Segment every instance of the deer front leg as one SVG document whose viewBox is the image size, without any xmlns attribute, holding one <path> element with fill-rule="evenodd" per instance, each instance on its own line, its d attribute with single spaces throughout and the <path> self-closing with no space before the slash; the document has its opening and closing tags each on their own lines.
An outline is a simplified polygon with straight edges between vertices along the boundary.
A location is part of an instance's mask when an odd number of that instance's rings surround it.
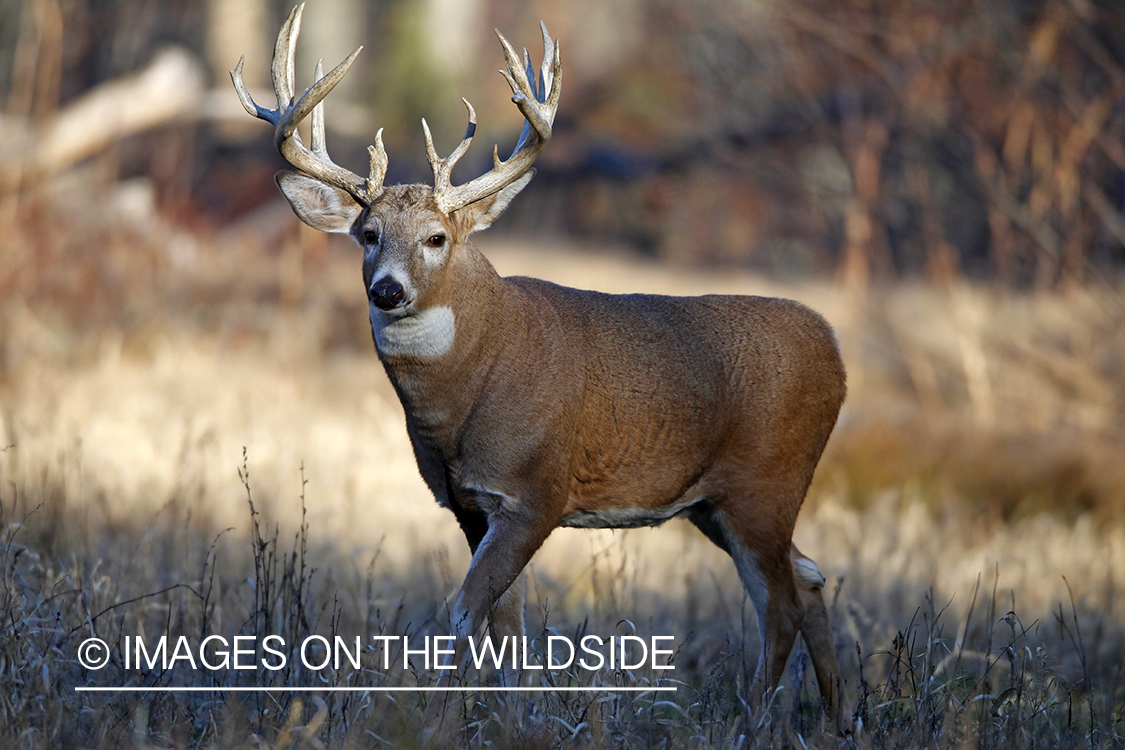
<svg viewBox="0 0 1125 750">
<path fill-rule="evenodd" d="M 488 634 L 492 637 L 494 644 L 501 644 L 506 636 L 517 639 L 524 634 L 524 602 L 525 582 L 522 572 L 500 597 L 492 611 L 489 620 Z M 480 510 L 470 510 L 464 505 L 454 502 L 453 511 L 465 535 L 471 551 L 475 556 L 489 528 L 488 514 Z M 500 671 L 501 684 L 508 687 L 516 686 L 519 674 L 509 666 L 506 659 Z M 453 675 L 443 671 L 442 685 L 452 682 Z M 449 661 L 444 666 L 460 666 L 458 661 Z"/>
<path fill-rule="evenodd" d="M 522 572 L 500 597 L 490 614 L 489 621 L 489 633 L 498 644 L 504 636 L 519 637 L 524 634 L 524 601 L 525 583 Z M 489 529 L 489 517 L 484 511 L 467 509 L 464 505 L 454 503 L 453 511 L 464 533 L 474 558 Z"/>
<path fill-rule="evenodd" d="M 456 637 L 453 665 L 458 669 L 443 671 L 439 685 L 452 685 L 458 670 L 463 666 L 469 647 L 469 638 L 477 635 L 490 618 L 494 628 L 500 635 L 521 635 L 523 626 L 523 590 L 522 571 L 533 555 L 556 525 L 521 502 L 505 497 L 499 507 L 487 516 L 487 526 L 476 544 L 469 570 L 455 601 L 451 617 L 452 634 Z M 449 694 L 438 693 L 427 707 L 425 723 L 436 730 L 443 722 L 452 703 L 442 699 Z M 473 535 L 466 529 L 471 548 L 474 541 Z"/>
<path fill-rule="evenodd" d="M 489 619 L 500 634 L 522 635 L 522 585 L 516 581 L 535 552 L 556 525 L 545 521 L 520 502 L 505 498 L 501 506 L 489 515 L 487 530 L 474 552 L 468 572 L 454 605 L 451 617 L 452 632 L 457 639 L 457 658 L 459 664 L 468 650 L 468 638 L 477 634 Z"/>
</svg>

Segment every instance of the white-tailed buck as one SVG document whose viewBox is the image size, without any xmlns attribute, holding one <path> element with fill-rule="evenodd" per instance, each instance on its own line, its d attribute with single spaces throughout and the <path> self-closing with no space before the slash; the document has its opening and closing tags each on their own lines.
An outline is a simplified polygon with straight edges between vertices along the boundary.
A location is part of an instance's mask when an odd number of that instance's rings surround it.
<svg viewBox="0 0 1125 750">
<path fill-rule="evenodd" d="M 364 248 L 363 272 L 375 347 L 402 404 L 420 473 L 440 504 L 452 510 L 472 549 L 472 561 L 451 613 L 460 647 L 487 622 L 500 634 L 523 634 L 523 569 L 555 527 L 632 528 L 685 517 L 731 556 L 757 613 L 763 642 L 754 680 L 755 697 L 777 686 L 798 630 L 809 647 L 822 697 L 834 712 L 842 707 L 838 668 L 818 568 L 791 541 L 797 514 L 845 396 L 845 374 L 834 333 L 819 315 L 793 301 L 745 296 L 678 297 L 606 294 L 572 289 L 530 278 L 501 278 L 469 237 L 490 225 L 533 177 L 532 163 L 550 138 L 561 86 L 560 51 L 543 26 L 544 58 L 538 77 L 525 51 L 523 60 L 501 34 L 507 81 L 526 124 L 512 155 L 503 161 L 494 153 L 492 171 L 459 186 L 451 184 L 450 173 L 473 139 L 477 116 L 467 101 L 469 129 L 451 156 L 441 160 L 422 121 L 435 185 L 383 185 L 387 162 L 380 129 L 370 153 L 370 173 L 366 179 L 333 163 L 326 152 L 321 101 L 343 77 L 359 50 L 334 69 L 294 100 L 294 58 L 302 8 L 295 9 L 279 33 L 272 68 L 277 110 L 256 106 L 241 80 L 242 60 L 231 74 L 246 111 L 275 125 L 275 146 L 298 171 L 281 171 L 276 180 L 299 218 L 319 230 L 349 234 Z M 302 144 L 295 126 L 311 113 L 311 149 Z"/>
</svg>

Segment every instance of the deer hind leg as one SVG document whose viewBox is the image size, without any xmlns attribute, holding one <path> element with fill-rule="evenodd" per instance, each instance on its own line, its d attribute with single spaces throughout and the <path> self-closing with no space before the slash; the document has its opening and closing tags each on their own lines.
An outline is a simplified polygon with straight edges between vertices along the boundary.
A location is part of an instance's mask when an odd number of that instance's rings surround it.
<svg viewBox="0 0 1125 750">
<path fill-rule="evenodd" d="M 751 701 L 759 702 L 775 690 L 779 684 L 789 655 L 804 617 L 804 609 L 794 578 L 789 552 L 791 529 L 775 528 L 785 522 L 771 524 L 753 503 L 745 503 L 730 511 L 722 509 L 699 510 L 688 517 L 713 541 L 731 555 L 741 580 L 755 608 L 762 640 L 761 650 L 751 689 Z"/>
<path fill-rule="evenodd" d="M 840 675 L 830 623 L 823 595 L 825 578 L 814 561 L 802 554 L 795 545 L 791 545 L 790 555 L 796 586 L 804 611 L 801 633 L 811 657 L 820 693 L 828 715 L 836 720 L 838 728 L 843 729 L 850 720 L 850 709 Z"/>
<path fill-rule="evenodd" d="M 823 595 L 825 579 L 817 565 L 790 542 L 789 557 L 793 580 L 801 611 L 800 630 L 810 654 L 820 693 L 828 715 L 835 718 L 839 728 L 843 729 L 850 716 L 850 707 L 842 687 L 831 628 Z M 756 560 L 745 542 L 738 538 L 730 540 L 729 536 L 736 533 L 735 529 L 711 504 L 702 504 L 691 510 L 688 517 L 712 542 L 732 556 L 743 582 L 755 604 L 764 638 L 768 637 L 763 613 L 769 604 L 759 604 L 754 591 L 764 589 L 767 597 L 769 590 L 765 578 L 758 569 Z M 768 658 L 764 648 L 758 670 Z M 770 689 L 777 686 L 775 681 L 764 687 Z M 783 663 L 788 654 L 787 649 L 782 657 Z"/>
</svg>

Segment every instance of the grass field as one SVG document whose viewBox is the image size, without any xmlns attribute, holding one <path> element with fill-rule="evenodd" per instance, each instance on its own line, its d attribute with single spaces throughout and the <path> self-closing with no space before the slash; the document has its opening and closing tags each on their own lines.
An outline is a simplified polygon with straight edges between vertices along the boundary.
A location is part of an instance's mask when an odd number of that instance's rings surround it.
<svg viewBox="0 0 1125 750">
<path fill-rule="evenodd" d="M 468 550 L 452 515 L 438 508 L 417 475 L 399 407 L 370 343 L 357 255 L 295 230 L 287 211 L 262 218 L 279 237 L 247 230 L 203 238 L 156 230 L 81 238 L 47 227 L 16 240 L 0 278 L 0 740 L 3 747 L 395 747 L 416 745 L 426 693 L 78 693 L 75 687 L 402 686 L 432 684 L 437 672 L 383 665 L 378 647 L 364 651 L 362 666 L 309 670 L 292 657 L 282 670 L 125 669 L 123 640 L 281 635 L 290 649 L 307 636 L 446 635 L 449 603 L 468 564 Z M 751 717 L 744 708 L 746 665 L 758 652 L 757 626 L 729 559 L 684 522 L 625 532 L 557 531 L 533 560 L 528 589 L 528 635 L 674 636 L 674 671 L 582 669 L 528 675 L 527 685 L 675 686 L 675 692 L 467 694 L 455 702 L 462 744 L 474 747 L 1122 747 L 1125 734 L 1125 478 L 1125 302 L 1112 282 L 1041 296 L 973 286 L 872 288 L 861 298 L 827 282 L 774 283 L 732 272 L 700 273 L 562 246 L 521 249 L 514 240 L 481 242 L 501 271 L 610 291 L 754 293 L 795 297 L 823 312 L 839 331 L 850 378 L 850 396 L 798 523 L 796 542 L 825 570 L 839 656 L 858 724 L 854 736 L 838 739 L 815 709 L 815 691 L 801 656 L 768 713 Z M 90 671 L 78 664 L 79 643 L 97 635 L 114 654 L 106 668 Z"/>
</svg>

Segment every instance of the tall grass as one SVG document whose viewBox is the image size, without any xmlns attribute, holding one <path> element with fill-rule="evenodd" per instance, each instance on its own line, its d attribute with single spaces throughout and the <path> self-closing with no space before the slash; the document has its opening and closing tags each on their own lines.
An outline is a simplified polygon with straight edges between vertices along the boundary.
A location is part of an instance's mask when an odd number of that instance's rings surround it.
<svg viewBox="0 0 1125 750">
<path fill-rule="evenodd" d="M 139 515 L 84 505 L 80 492 L 46 469 L 34 487 L 5 482 L 0 502 L 4 583 L 0 603 L 0 742 L 12 747 L 359 747 L 416 745 L 427 695 L 412 693 L 79 693 L 76 686 L 154 687 L 319 686 L 374 687 L 432 685 L 436 672 L 402 667 L 396 652 L 385 670 L 380 649 L 365 646 L 362 665 L 309 671 L 294 650 L 304 636 L 435 635 L 448 634 L 447 598 L 455 588 L 446 558 L 420 546 L 407 568 L 388 564 L 378 543 L 354 557 L 307 524 L 271 521 L 278 500 L 256 498 L 248 461 L 238 467 L 244 491 L 239 529 L 222 529 L 177 501 Z M 862 549 L 839 559 L 829 591 L 847 690 L 854 706 L 855 734 L 838 738 L 818 708 L 803 653 L 793 657 L 789 678 L 764 713 L 748 713 L 744 690 L 758 642 L 752 615 L 729 567 L 694 565 L 691 552 L 707 548 L 674 523 L 660 533 L 679 537 L 687 553 L 675 561 L 655 560 L 645 549 L 655 532 L 630 531 L 577 570 L 549 560 L 534 566 L 529 634 L 675 634 L 675 672 L 645 670 L 526 674 L 525 685 L 677 686 L 675 693 L 466 695 L 453 702 L 457 743 L 473 747 L 793 747 L 1114 747 L 1122 744 L 1125 634 L 1115 596 L 1115 571 L 1084 568 L 1081 594 L 1052 604 L 1047 612 L 1009 587 L 996 567 L 980 573 L 973 587 L 947 597 L 934 589 L 895 587 L 895 573 L 866 577 Z M 283 635 L 290 658 L 286 670 L 193 670 L 180 661 L 169 670 L 124 667 L 123 637 L 186 638 L 196 647 L 205 635 L 261 636 Z M 883 539 L 884 558 L 926 554 L 936 580 L 950 560 L 917 547 L 882 507 L 856 516 L 866 534 Z M 78 643 L 94 635 L 110 644 L 115 656 L 102 671 L 84 670 L 77 661 Z M 630 570 L 653 565 L 663 576 L 680 575 L 693 594 L 688 602 L 654 588 Z M 304 516 L 317 488 L 295 481 L 287 502 Z M 1084 541 L 1122 549 L 1122 536 L 1089 531 Z M 586 608 L 570 589 L 585 582 L 601 605 Z M 933 535 L 959 534 L 959 523 L 933 519 Z M 830 526 L 815 513 L 813 526 Z"/>
</svg>

